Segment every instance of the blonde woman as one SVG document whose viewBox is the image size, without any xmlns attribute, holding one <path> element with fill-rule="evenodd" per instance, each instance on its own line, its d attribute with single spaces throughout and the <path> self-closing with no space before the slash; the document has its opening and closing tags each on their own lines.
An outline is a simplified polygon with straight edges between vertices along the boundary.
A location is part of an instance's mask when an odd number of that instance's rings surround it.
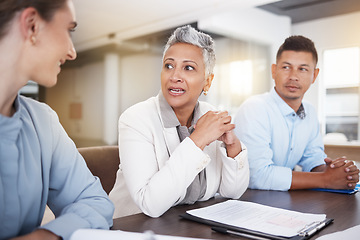
<svg viewBox="0 0 360 240">
<path fill-rule="evenodd" d="M 71 0 L 1 0 L 0 6 L 0 160 L 0 239 L 69 239 L 71 234 L 79 228 L 99 228 L 108 229 L 112 225 L 113 205 L 102 188 L 99 179 L 93 176 L 86 166 L 85 162 L 60 124 L 56 113 L 46 105 L 19 95 L 18 91 L 31 79 L 40 85 L 48 87 L 55 85 L 62 65 L 68 60 L 76 59 L 76 54 L 70 35 L 76 26 L 74 7 Z M 54 212 L 56 219 L 40 227 L 46 205 Z"/>
</svg>

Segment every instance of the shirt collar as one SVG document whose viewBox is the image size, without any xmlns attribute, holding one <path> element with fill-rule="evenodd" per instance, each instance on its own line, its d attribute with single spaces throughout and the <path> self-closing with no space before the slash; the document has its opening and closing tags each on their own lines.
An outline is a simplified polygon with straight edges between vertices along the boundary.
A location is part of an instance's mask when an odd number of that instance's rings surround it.
<svg viewBox="0 0 360 240">
<path fill-rule="evenodd" d="M 287 116 L 291 114 L 294 114 L 295 112 L 278 94 L 275 89 L 275 86 L 270 92 L 270 94 L 273 99 L 283 115 L 283 116 Z M 301 104 L 297 112 L 296 111 L 297 117 L 298 115 L 300 119 L 304 119 L 306 116 L 305 109 L 302 103 Z"/>
<path fill-rule="evenodd" d="M 20 109 L 21 105 L 20 104 L 20 99 L 19 99 L 20 97 L 19 92 L 15 99 L 13 105 L 15 109 L 15 110 L 14 114 L 10 117 L 6 117 L 0 114 L 2 116 L 5 118 L 9 118 L 16 119 L 20 117 Z"/>
<path fill-rule="evenodd" d="M 305 110 L 303 104 L 302 102 L 299 108 L 296 113 L 299 117 L 300 119 L 304 119 L 306 116 Z"/>
<path fill-rule="evenodd" d="M 160 89 L 159 98 L 160 113 L 162 120 L 163 118 L 164 127 L 167 128 L 175 127 L 180 126 L 180 123 L 175 114 L 172 108 L 168 103 L 163 95 L 161 90 Z M 191 126 L 193 126 L 201 116 L 199 106 L 199 102 L 197 102 L 195 107 L 194 110 L 194 116 L 192 121 Z"/>
<path fill-rule="evenodd" d="M 4 139 L 10 140 L 15 142 L 17 138 L 22 126 L 21 115 L 21 106 L 19 96 L 19 94 L 14 101 L 15 113 L 10 117 L 4 116 L 0 114 L 0 136 Z"/>
</svg>

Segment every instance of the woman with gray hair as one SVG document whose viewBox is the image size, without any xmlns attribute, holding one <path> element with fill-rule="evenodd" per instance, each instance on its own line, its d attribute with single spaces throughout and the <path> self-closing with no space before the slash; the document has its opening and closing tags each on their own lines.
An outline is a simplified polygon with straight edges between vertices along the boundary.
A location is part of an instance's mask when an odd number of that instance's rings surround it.
<svg viewBox="0 0 360 240">
<path fill-rule="evenodd" d="M 110 198 L 115 204 L 115 217 L 120 217 L 126 203 L 129 210 L 133 208 L 129 205 L 132 201 L 145 214 L 152 217 L 159 217 L 171 207 L 180 204 L 192 204 L 197 201 L 205 201 L 219 193 L 224 197 L 237 199 L 247 190 L 249 179 L 249 172 L 246 148 L 233 133 L 234 126 L 231 122 L 231 118 L 226 111 L 217 111 L 213 106 L 198 100 L 202 92 L 206 95 L 210 87 L 214 76 L 213 71 L 215 60 L 214 42 L 210 36 L 200 32 L 189 26 L 185 26 L 176 29 L 168 41 L 164 50 L 161 77 L 161 92 L 156 96 L 135 105 L 126 110 L 119 118 L 119 147 L 121 163 L 114 188 L 110 194 Z M 124 198 L 126 191 L 126 185 L 131 198 Z"/>
</svg>

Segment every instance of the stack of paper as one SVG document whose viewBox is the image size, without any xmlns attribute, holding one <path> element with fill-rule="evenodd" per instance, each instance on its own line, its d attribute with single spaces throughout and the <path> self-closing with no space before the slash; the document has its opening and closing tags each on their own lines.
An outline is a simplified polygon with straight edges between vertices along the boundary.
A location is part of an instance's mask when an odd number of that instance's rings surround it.
<svg viewBox="0 0 360 240">
<path fill-rule="evenodd" d="M 267 206 L 255 203 L 235 200 L 230 200 L 207 207 L 188 211 L 186 213 L 199 219 L 203 219 L 218 223 L 220 223 L 225 226 L 229 226 L 241 229 L 246 229 L 271 235 L 286 237 L 293 237 L 305 232 L 303 231 L 309 229 L 320 230 L 316 227 L 320 223 L 325 222 L 326 218 L 326 214 L 314 214 L 304 213 L 277 208 Z"/>
</svg>

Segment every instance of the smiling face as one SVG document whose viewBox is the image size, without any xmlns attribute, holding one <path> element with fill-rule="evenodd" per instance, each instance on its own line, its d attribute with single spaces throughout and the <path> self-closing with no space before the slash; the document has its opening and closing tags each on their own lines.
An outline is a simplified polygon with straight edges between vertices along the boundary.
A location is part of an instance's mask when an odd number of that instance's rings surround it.
<svg viewBox="0 0 360 240">
<path fill-rule="evenodd" d="M 76 57 L 76 53 L 72 41 L 70 33 L 76 27 L 74 7 L 72 1 L 68 0 L 64 7 L 56 11 L 50 23 L 40 19 L 39 20 L 38 30 L 34 36 L 36 40 L 34 44 L 32 53 L 34 56 L 32 68 L 30 75 L 30 78 L 41 85 L 48 87 L 55 85 L 57 81 L 57 76 L 61 70 L 60 66 L 65 63 L 66 60 L 74 60 Z"/>
<path fill-rule="evenodd" d="M 182 43 L 176 43 L 169 48 L 166 52 L 163 59 L 163 65 L 161 73 L 161 87 L 163 95 L 176 114 L 179 112 L 184 111 L 192 113 L 200 95 L 203 90 L 209 90 L 213 76 L 212 75 L 205 79 L 205 66 L 202 51 L 199 47 L 190 44 Z"/>
<path fill-rule="evenodd" d="M 311 53 L 307 52 L 288 51 L 284 51 L 281 55 L 277 60 L 277 64 L 272 64 L 272 76 L 275 81 L 275 90 L 284 101 L 291 107 L 296 111 L 297 111 L 301 104 L 304 95 L 311 85 L 315 80 L 320 70 L 316 68 L 315 62 Z"/>
</svg>

